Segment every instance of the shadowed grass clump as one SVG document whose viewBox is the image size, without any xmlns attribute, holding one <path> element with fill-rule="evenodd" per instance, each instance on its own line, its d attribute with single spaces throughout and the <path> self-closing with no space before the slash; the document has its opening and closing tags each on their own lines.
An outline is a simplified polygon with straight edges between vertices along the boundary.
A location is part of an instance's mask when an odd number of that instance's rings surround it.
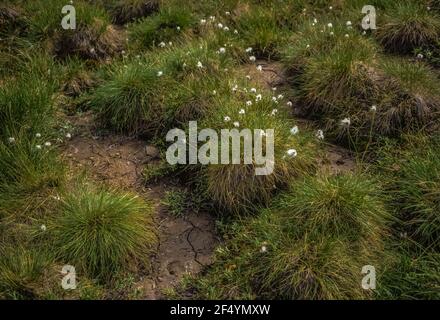
<svg viewBox="0 0 440 320">
<path fill-rule="evenodd" d="M 439 150 L 440 144 L 440 140 L 437 136 L 430 138 L 421 136 L 411 137 L 407 136 L 404 141 L 406 142 L 406 147 L 400 150 L 396 148 L 392 144 L 383 149 L 381 159 L 379 166 L 388 176 L 388 185 L 389 191 L 393 196 L 392 201 L 392 205 L 395 209 L 398 216 L 402 222 L 402 232 L 407 232 L 409 237 L 425 247 L 436 248 L 440 248 L 440 200 L 439 196 L 440 184 L 440 154 Z"/>
<path fill-rule="evenodd" d="M 420 47 L 427 47 L 432 45 L 440 37 L 440 16 L 433 12 L 427 9 L 426 3 L 422 3 L 423 1 L 407 1 L 397 1 L 393 7 L 387 10 L 383 22 L 379 23 L 378 29 L 376 35 L 380 43 L 389 51 L 400 53 L 411 53 L 416 49 Z"/>
<path fill-rule="evenodd" d="M 84 1 L 75 2 L 74 6 L 76 15 L 76 28 L 73 30 L 64 30 L 61 25 L 61 21 L 68 14 L 62 15 L 62 8 L 68 4 L 62 0 L 37 0 L 26 2 L 23 6 L 26 13 L 29 18 L 29 33 L 27 36 L 30 40 L 45 41 L 45 45 L 55 53 L 59 58 L 65 58 L 71 55 L 75 55 L 85 59 L 91 59 L 96 60 L 110 57 L 122 50 L 124 40 L 121 33 L 110 25 L 111 20 L 104 8 L 98 5 Z M 34 13 L 39 11 L 39 15 Z"/>
<path fill-rule="evenodd" d="M 0 296 L 4 299 L 33 299 L 38 297 L 38 292 L 41 288 L 41 276 L 45 268 L 51 263 L 47 255 L 34 250 L 26 249 L 22 246 L 13 246 L 2 244 L 0 247 Z"/>
<path fill-rule="evenodd" d="M 437 127 L 437 123 L 440 110 L 440 87 L 438 84 L 439 78 L 428 66 L 421 62 L 417 62 L 413 63 L 399 59 L 389 59 L 385 58 L 379 64 L 385 78 L 385 85 L 381 94 L 378 106 L 378 116 L 376 124 L 376 130 L 381 133 L 388 134 L 407 132 L 415 132 L 419 130 L 424 130 L 431 131 Z"/>
<path fill-rule="evenodd" d="M 78 97 L 85 93 L 95 86 L 97 85 L 97 76 L 93 73 L 94 69 L 90 70 L 90 66 L 84 61 L 79 58 L 74 56 L 66 59 L 63 70 L 63 75 L 61 81 L 61 90 L 63 94 L 69 97 Z"/>
<path fill-rule="evenodd" d="M 86 188 L 67 196 L 64 202 L 61 215 L 56 218 L 51 229 L 54 239 L 54 247 L 59 260 L 73 265 L 90 276 L 103 280 L 112 278 L 119 270 L 129 267 L 136 267 L 136 263 L 148 263 L 156 239 L 152 225 L 152 206 L 141 199 L 129 194 Z"/>
<path fill-rule="evenodd" d="M 217 250 L 217 262 L 197 284 L 201 298 L 220 298 L 295 299 L 360 299 L 372 297 L 372 292 L 361 288 L 362 265 L 374 265 L 379 269 L 378 256 L 383 247 L 382 239 L 386 231 L 385 223 L 388 217 L 378 187 L 366 177 L 352 174 L 328 177 L 310 177 L 301 182 L 292 183 L 290 191 L 277 199 L 273 205 L 248 222 L 233 225 L 227 245 Z"/>
<path fill-rule="evenodd" d="M 100 20 L 96 20 L 91 25 L 79 25 L 77 30 L 67 30 L 59 33 L 56 37 L 54 47 L 54 51 L 58 57 L 63 58 L 74 55 L 84 59 L 91 59 L 96 60 L 109 58 L 122 51 L 124 44 L 124 39 L 120 31 L 117 30 L 112 26 Z"/>
<path fill-rule="evenodd" d="M 25 30 L 26 26 L 26 20 L 23 14 L 20 9 L 14 6 L 5 4 L 0 4 L 0 33 L 1 37 L 6 36 L 13 34 L 19 34 Z"/>
<path fill-rule="evenodd" d="M 159 0 L 117 0 L 117 2 L 109 6 L 110 8 L 110 12 L 113 18 L 113 22 L 117 24 L 122 25 L 150 15 L 158 11 L 159 9 Z"/>
</svg>

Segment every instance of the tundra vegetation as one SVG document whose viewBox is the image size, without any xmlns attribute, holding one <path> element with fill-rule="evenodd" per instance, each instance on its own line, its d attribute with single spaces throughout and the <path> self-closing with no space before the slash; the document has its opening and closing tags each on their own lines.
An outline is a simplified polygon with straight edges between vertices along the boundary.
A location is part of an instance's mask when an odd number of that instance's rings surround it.
<svg viewBox="0 0 440 320">
<path fill-rule="evenodd" d="M 222 240 L 214 252 L 214 260 L 201 273 L 189 275 L 168 293 L 169 297 L 202 299 L 440 299 L 440 2 L 436 0 L 369 1 L 351 0 L 107 0 L 4 0 L 0 5 L 0 299 L 99 299 L 143 297 L 131 283 L 155 272 L 151 265 L 158 248 L 157 205 L 163 205 L 175 219 L 184 219 L 188 212 L 208 211 L 216 222 L 218 235 Z M 145 187 L 177 176 L 180 187 L 167 190 L 162 199 L 152 199 L 132 188 L 117 188 L 83 171 L 72 170 L 63 151 L 77 132 L 68 119 L 92 113 L 97 130 L 135 139 L 157 146 L 159 161 L 142 163 L 141 176 Z M 255 176 L 255 164 L 168 165 L 165 160 L 167 132 L 175 127 L 187 131 L 189 121 L 197 121 L 200 128 L 223 129 L 274 129 L 274 169 L 271 175 Z M 336 148 L 342 148 L 355 164 L 347 170 L 331 170 L 324 159 Z M 362 29 L 362 7 L 368 4 L 377 8 L 377 30 Z M 61 286 L 63 265 L 76 266 L 77 290 L 64 290 Z M 362 267 L 374 266 L 377 278 L 375 290 L 362 287 Z M 76 8 L 76 28 L 65 30 L 61 25 L 66 4 Z M 267 85 L 265 76 L 278 73 L 279 84 Z"/>
</svg>

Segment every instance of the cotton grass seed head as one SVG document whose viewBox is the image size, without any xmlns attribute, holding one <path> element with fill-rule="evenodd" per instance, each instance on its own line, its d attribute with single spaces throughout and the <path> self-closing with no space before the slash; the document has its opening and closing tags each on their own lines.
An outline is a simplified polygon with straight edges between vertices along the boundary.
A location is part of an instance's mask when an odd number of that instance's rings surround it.
<svg viewBox="0 0 440 320">
<path fill-rule="evenodd" d="M 299 130 L 298 126 L 295 126 L 291 128 L 290 131 L 291 134 L 294 135 L 298 134 Z"/>
<path fill-rule="evenodd" d="M 286 150 L 288 151 L 286 152 L 289 157 L 293 158 L 297 156 L 297 151 L 294 149 L 288 149 L 290 150 Z"/>
</svg>

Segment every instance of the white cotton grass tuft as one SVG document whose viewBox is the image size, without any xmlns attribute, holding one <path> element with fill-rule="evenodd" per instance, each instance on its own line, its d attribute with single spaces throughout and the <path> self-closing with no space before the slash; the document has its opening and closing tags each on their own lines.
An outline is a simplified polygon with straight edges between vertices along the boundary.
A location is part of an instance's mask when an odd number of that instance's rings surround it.
<svg viewBox="0 0 440 320">
<path fill-rule="evenodd" d="M 257 92 L 256 88 L 251 88 L 250 91 L 252 93 L 256 93 Z"/>
<path fill-rule="evenodd" d="M 53 144 L 52 143 L 48 141 L 49 142 L 45 142 L 44 145 L 47 147 L 49 147 Z"/>
<path fill-rule="evenodd" d="M 37 150 L 41 150 L 42 148 L 42 146 L 38 144 L 38 145 L 35 146 L 35 147 Z"/>
<path fill-rule="evenodd" d="M 288 149 L 286 152 L 287 155 L 292 158 L 296 157 L 298 153 L 297 153 L 296 149 Z"/>
<path fill-rule="evenodd" d="M 41 138 L 41 133 L 37 133 L 35 134 L 36 138 Z"/>
<path fill-rule="evenodd" d="M 315 134 L 318 139 L 320 140 L 324 140 L 324 135 L 323 130 L 319 129 L 320 130 L 317 130 L 316 134 Z"/>
<path fill-rule="evenodd" d="M 289 107 L 292 107 L 293 105 L 294 104 L 290 101 L 289 101 L 285 104 Z"/>
<path fill-rule="evenodd" d="M 295 126 L 290 129 L 290 133 L 293 135 L 295 135 L 299 133 L 299 129 L 298 126 Z"/>
<path fill-rule="evenodd" d="M 245 52 L 248 53 L 252 52 L 253 49 L 250 47 L 249 47 L 245 49 Z"/>
<path fill-rule="evenodd" d="M 262 65 L 258 65 L 257 68 L 257 70 L 261 72 L 263 69 Z"/>
<path fill-rule="evenodd" d="M 245 114 L 245 110 L 244 109 L 240 109 L 239 114 L 241 115 Z"/>
<path fill-rule="evenodd" d="M 12 143 L 16 143 L 14 142 L 16 141 L 14 137 L 9 137 L 8 140 L 8 142 L 12 144 Z"/>
<path fill-rule="evenodd" d="M 45 224 L 43 224 L 40 226 L 40 230 L 44 232 L 48 229 L 47 228 Z"/>
<path fill-rule="evenodd" d="M 229 122 L 231 119 L 229 116 L 225 116 L 224 119 L 225 122 Z"/>
<path fill-rule="evenodd" d="M 159 77 L 163 76 L 163 71 L 158 71 L 157 74 L 158 78 Z"/>
<path fill-rule="evenodd" d="M 257 102 L 262 100 L 262 94 L 257 94 L 255 100 Z"/>
<path fill-rule="evenodd" d="M 198 61 L 197 66 L 199 68 L 203 68 L 203 65 L 201 61 Z"/>
<path fill-rule="evenodd" d="M 255 62 L 256 61 L 256 57 L 254 56 L 250 56 L 249 59 L 251 62 Z"/>
<path fill-rule="evenodd" d="M 252 101 L 248 100 L 250 101 L 246 101 L 246 106 L 251 106 L 252 105 Z"/>
<path fill-rule="evenodd" d="M 234 122 L 233 123 L 234 127 L 239 127 L 240 125 L 238 121 Z"/>
<path fill-rule="evenodd" d="M 345 118 L 340 121 L 341 125 L 346 127 L 350 126 L 351 122 L 350 118 Z"/>
</svg>

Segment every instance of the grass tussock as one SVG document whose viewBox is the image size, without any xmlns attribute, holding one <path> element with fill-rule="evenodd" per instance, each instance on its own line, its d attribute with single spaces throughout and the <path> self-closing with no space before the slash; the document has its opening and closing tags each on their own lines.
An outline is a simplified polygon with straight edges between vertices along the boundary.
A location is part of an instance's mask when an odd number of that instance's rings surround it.
<svg viewBox="0 0 440 320">
<path fill-rule="evenodd" d="M 361 270 L 363 265 L 379 265 L 377 261 L 383 246 L 382 238 L 386 233 L 386 222 L 389 217 L 376 184 L 364 176 L 348 175 L 327 177 L 311 177 L 291 185 L 291 190 L 277 199 L 271 208 L 263 210 L 259 215 L 243 225 L 235 225 L 232 229 L 232 240 L 217 251 L 217 263 L 198 284 L 206 298 L 219 298 L 234 299 L 238 298 L 283 299 L 363 299 L 372 297 L 372 292 L 361 288 Z"/>
<path fill-rule="evenodd" d="M 95 60 L 102 59 L 106 59 L 111 57 L 122 51 L 125 40 L 122 33 L 110 25 L 106 25 L 101 21 L 97 20 L 90 25 L 79 25 L 78 30 L 74 30 L 60 33 L 56 36 L 54 47 L 54 51 L 57 56 L 61 58 L 65 58 L 69 56 L 74 55 L 84 59 L 91 59 Z"/>
<path fill-rule="evenodd" d="M 295 125 L 284 120 L 288 116 L 279 104 L 286 102 L 280 96 L 276 102 L 268 91 L 261 89 L 253 93 L 247 92 L 237 84 L 238 89 L 229 99 L 219 98 L 215 103 L 214 111 L 203 123 L 203 127 L 212 128 L 220 134 L 220 129 L 237 129 L 246 128 L 252 130 L 274 129 L 274 157 L 273 174 L 256 176 L 255 169 L 262 166 L 254 162 L 244 165 L 244 157 L 243 138 L 240 142 L 241 146 L 240 151 L 241 164 L 227 164 L 210 165 L 202 169 L 202 175 L 205 181 L 206 191 L 209 199 L 213 200 L 219 207 L 227 212 L 235 213 L 252 212 L 261 205 L 267 204 L 277 189 L 287 185 L 291 179 L 314 171 L 316 164 L 316 157 L 319 147 L 314 137 L 304 131 L 297 134 L 292 134 L 291 130 Z M 293 149 L 298 153 L 293 156 L 288 156 L 288 149 Z M 262 141 L 264 151 L 267 141 L 264 135 Z M 236 85 L 231 83 L 231 91 Z M 246 105 L 251 102 L 251 106 Z"/>
<path fill-rule="evenodd" d="M 130 46 L 134 49 L 147 49 L 161 44 L 162 42 L 167 44 L 179 35 L 186 31 L 190 30 L 195 24 L 196 20 L 189 8 L 176 5 L 169 5 L 171 6 L 162 7 L 157 14 L 146 18 L 136 23 L 129 26 L 128 31 Z"/>
<path fill-rule="evenodd" d="M 113 18 L 113 22 L 119 25 L 122 25 L 153 14 L 159 10 L 159 0 L 130 0 L 128 1 L 118 1 L 112 5 L 110 5 L 110 11 Z"/>
<path fill-rule="evenodd" d="M 150 204 L 133 195 L 102 190 L 81 190 L 67 196 L 64 201 L 61 215 L 56 218 L 51 229 L 55 245 L 57 257 L 60 261 L 71 264 L 86 274 L 99 279 L 110 279 L 119 271 L 127 266 L 136 267 L 136 262 L 147 266 L 156 238 L 153 230 L 151 216 L 152 208 Z"/>
<path fill-rule="evenodd" d="M 244 47 L 251 47 L 253 50 L 253 54 L 258 58 L 273 58 L 277 56 L 279 47 L 285 42 L 285 36 L 282 26 L 278 24 L 277 19 L 273 11 L 262 8 L 258 8 L 257 10 L 249 10 L 238 16 L 235 22 L 235 29 L 239 31 L 241 42 Z"/>
<path fill-rule="evenodd" d="M 440 16 L 427 8 L 426 4 L 416 1 L 403 1 L 395 4 L 391 9 L 387 10 L 383 21 L 378 28 L 376 35 L 380 43 L 389 51 L 403 53 L 411 53 L 416 49 L 422 47 L 427 47 L 436 42 L 440 34 Z"/>
</svg>

